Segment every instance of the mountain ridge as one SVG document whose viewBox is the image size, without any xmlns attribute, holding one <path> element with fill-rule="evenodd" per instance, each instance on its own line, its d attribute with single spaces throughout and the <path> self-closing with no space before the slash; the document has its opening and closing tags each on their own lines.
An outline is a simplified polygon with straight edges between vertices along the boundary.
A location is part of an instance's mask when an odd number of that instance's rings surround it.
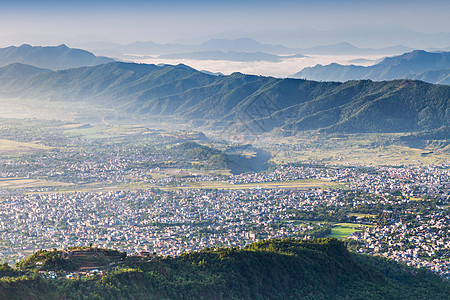
<svg viewBox="0 0 450 300">
<path fill-rule="evenodd" d="M 361 48 L 347 42 L 342 42 L 330 44 L 319 44 L 318 46 L 302 47 L 290 47 L 277 43 L 273 44 L 267 43 L 262 43 L 256 40 L 249 38 L 211 38 L 207 40 L 199 43 L 158 43 L 151 41 L 138 41 L 124 45 L 113 44 L 109 45 L 92 45 L 86 44 L 82 46 L 87 48 L 96 53 L 116 56 L 137 54 L 140 55 L 172 55 L 182 53 L 186 54 L 194 52 L 199 52 L 220 51 L 227 52 L 231 51 L 238 52 L 250 52 L 248 53 L 262 52 L 275 55 L 290 55 L 297 53 L 331 55 L 390 55 L 402 53 L 413 50 L 412 48 L 402 45 L 398 45 L 380 48 Z"/>
<path fill-rule="evenodd" d="M 337 81 L 342 82 L 350 80 L 368 79 L 375 80 L 390 80 L 406 78 L 414 78 L 425 72 L 450 69 L 450 52 L 441 52 L 435 53 L 422 50 L 416 50 L 397 56 L 384 58 L 381 62 L 368 67 L 352 65 L 342 65 L 335 63 L 327 65 L 317 65 L 313 67 L 308 67 L 290 76 L 293 78 L 303 78 L 312 80 L 327 81 Z M 421 77 L 425 79 L 431 77 Z M 439 83 L 437 82 L 429 82 L 432 83 Z"/>
<path fill-rule="evenodd" d="M 239 119 L 251 127 L 253 132 L 267 132 L 279 127 L 292 133 L 308 130 L 320 130 L 328 132 L 393 132 L 430 130 L 449 125 L 450 115 L 450 86 L 433 85 L 421 81 L 401 80 L 375 82 L 370 80 L 340 82 L 320 82 L 297 79 L 284 79 L 235 73 L 228 76 L 215 76 L 204 73 L 184 65 L 154 65 L 115 62 L 97 66 L 42 73 L 2 82 L 2 93 L 4 97 L 20 97 L 60 103 L 78 102 L 95 104 L 104 107 L 111 107 L 126 115 L 139 118 L 150 116 L 168 116 L 204 124 L 208 123 L 216 129 L 225 127 Z M 0 74 L 5 70 L 1 67 Z"/>
<path fill-rule="evenodd" d="M 44 68 L 54 70 L 58 70 L 67 69 L 85 66 L 90 66 L 102 64 L 114 61 L 114 59 L 103 57 L 96 57 L 93 53 L 79 49 L 70 48 L 63 44 L 56 46 L 33 46 L 26 44 L 24 44 L 18 47 L 12 46 L 4 48 L 0 48 L 0 67 L 8 65 L 12 63 L 19 63 L 31 65 L 40 68 Z"/>
<path fill-rule="evenodd" d="M 304 48 L 299 48 L 299 51 L 309 54 L 346 55 L 356 54 L 359 55 L 389 54 L 396 53 L 402 53 L 413 50 L 410 47 L 399 45 L 381 48 L 361 48 L 357 47 L 350 43 L 346 42 L 337 43 L 328 45 L 321 45 L 312 47 Z"/>
<path fill-rule="evenodd" d="M 35 75 L 48 72 L 49 72 L 53 71 L 49 69 L 40 68 L 25 64 L 19 63 L 14 63 L 1 68 L 0 69 L 0 81 L 8 81 Z"/>
</svg>

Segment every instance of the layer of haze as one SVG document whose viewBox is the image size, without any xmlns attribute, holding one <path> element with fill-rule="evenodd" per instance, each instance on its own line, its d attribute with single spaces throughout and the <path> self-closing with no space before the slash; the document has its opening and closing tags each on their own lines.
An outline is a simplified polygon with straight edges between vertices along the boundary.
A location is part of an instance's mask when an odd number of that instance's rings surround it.
<svg viewBox="0 0 450 300">
<path fill-rule="evenodd" d="M 329 32 L 330 43 L 337 42 L 332 38 L 337 36 L 360 47 L 381 47 L 393 45 L 396 33 L 401 43 L 401 35 L 412 31 L 430 34 L 450 31 L 450 1 L 433 0 L 425 1 L 369 1 L 365 0 L 353 1 L 333 1 L 329 0 L 307 1 L 181 1 L 120 1 L 92 0 L 70 1 L 66 0 L 42 1 L 17 1 L 0 2 L 0 46 L 17 45 L 24 43 L 39 45 L 70 44 L 93 42 L 111 42 L 123 44 L 139 41 L 152 41 L 163 43 L 181 41 L 194 43 L 203 41 L 210 37 L 250 37 L 266 43 L 282 43 L 288 46 L 302 47 L 316 45 L 324 40 L 313 40 L 314 33 L 309 39 L 305 32 Z M 395 36 L 385 40 L 377 34 L 371 40 L 370 32 L 388 32 L 392 29 Z M 442 41 L 442 44 L 429 42 L 422 47 L 449 47 L 449 41 Z M 418 47 L 421 41 L 408 40 L 411 47 Z"/>
<path fill-rule="evenodd" d="M 306 67 L 311 67 L 320 64 L 324 65 L 332 63 L 351 64 L 350 60 L 361 58 L 361 56 L 341 55 L 308 55 L 308 56 L 301 58 L 286 59 L 279 62 L 256 61 L 250 62 L 240 62 L 219 60 L 167 59 L 152 58 L 134 59 L 135 62 L 151 64 L 166 64 L 175 65 L 181 63 L 192 67 L 198 70 L 206 70 L 212 72 L 219 72 L 226 75 L 236 72 L 247 74 L 279 77 L 283 78 L 296 73 Z M 384 57 L 379 55 L 371 55 L 362 57 L 369 60 L 368 62 L 359 64 L 367 66 L 376 63 L 377 60 Z"/>
</svg>

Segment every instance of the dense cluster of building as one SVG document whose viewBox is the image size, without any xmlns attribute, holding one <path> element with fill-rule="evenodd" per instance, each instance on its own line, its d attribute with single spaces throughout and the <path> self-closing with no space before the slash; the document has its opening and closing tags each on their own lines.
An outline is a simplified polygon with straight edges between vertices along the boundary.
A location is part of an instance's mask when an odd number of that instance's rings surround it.
<svg viewBox="0 0 450 300">
<path fill-rule="evenodd" d="M 123 160 L 120 155 L 112 156 L 101 162 L 67 160 L 66 165 L 51 170 L 50 177 L 64 179 L 70 174 L 71 181 L 86 182 L 107 180 L 117 183 L 133 180 L 164 186 L 171 181 L 205 181 L 224 180 L 232 184 L 283 181 L 302 179 L 318 179 L 346 183 L 348 187 L 345 191 L 337 189 L 267 189 L 255 188 L 222 190 L 210 189 L 181 189 L 170 191 L 154 189 L 127 191 L 20 194 L 0 197 L 0 254 L 4 259 L 25 257 L 32 251 L 42 248 L 63 248 L 93 244 L 132 253 L 143 250 L 165 255 L 177 255 L 182 252 L 197 250 L 210 246 L 241 246 L 259 239 L 293 236 L 302 238 L 312 236 L 330 224 L 324 220 L 313 222 L 299 219 L 295 212 L 313 212 L 317 207 L 344 208 L 349 212 L 358 212 L 358 207 L 364 205 L 396 205 L 410 201 L 412 197 L 432 197 L 448 204 L 450 175 L 450 166 L 404 167 L 376 167 L 366 168 L 307 166 L 282 166 L 270 172 L 236 175 L 231 175 L 225 178 L 214 176 L 181 177 L 169 176 L 154 178 L 149 173 L 159 171 L 148 162 L 164 160 L 165 156 L 140 158 L 138 151 L 135 157 Z M 414 223 L 391 223 L 382 226 L 373 221 L 374 226 L 351 236 L 362 244 L 358 251 L 374 254 L 380 254 L 416 266 L 427 267 L 448 277 L 449 227 L 448 208 L 441 211 L 418 215 Z M 1 173 L 3 177 L 17 175 L 12 168 Z M 349 191 L 354 193 L 349 198 Z M 21 257 L 12 255 L 19 253 Z"/>
<path fill-rule="evenodd" d="M 367 227 L 365 231 L 353 233 L 350 237 L 364 245 L 357 251 L 364 253 L 384 256 L 394 260 L 404 262 L 409 265 L 417 267 L 430 269 L 450 279 L 450 237 L 449 233 L 450 223 L 450 216 L 443 211 L 422 214 L 417 214 L 415 220 L 407 222 L 401 221 L 389 226 L 381 226 Z"/>
<path fill-rule="evenodd" d="M 298 236 L 303 237 L 322 225 L 310 223 L 295 224 L 289 220 L 291 216 L 287 211 L 293 208 L 311 210 L 313 206 L 322 201 L 314 197 L 326 198 L 333 203 L 340 192 L 316 190 L 310 191 L 245 189 L 247 190 L 181 190 L 164 192 L 152 190 L 96 193 L 34 194 L 2 198 L 0 204 L 0 239 L 7 243 L 2 246 L 2 252 L 21 252 L 32 249 L 75 246 L 81 246 L 94 243 L 102 247 L 124 250 L 130 253 L 144 249 L 167 255 L 176 255 L 182 252 L 202 249 L 207 246 L 220 245 L 234 246 L 242 245 L 260 238 L 273 238 L 287 236 Z"/>
<path fill-rule="evenodd" d="M 445 165 L 416 167 L 390 167 L 376 166 L 368 168 L 344 167 L 336 167 L 332 168 L 328 167 L 308 166 L 282 166 L 271 172 L 236 175 L 230 175 L 228 181 L 233 184 L 263 182 L 281 181 L 299 179 L 323 179 L 340 182 L 349 182 L 350 188 L 370 193 L 380 194 L 396 192 L 404 196 L 412 196 L 439 195 L 445 198 L 450 194 L 450 164 Z"/>
<path fill-rule="evenodd" d="M 46 155 L 39 154 L 24 156 L 19 160 L 16 158 L 4 158 L 0 160 L 0 178 L 17 177 L 42 178 L 53 181 L 79 184 L 96 183 L 100 182 L 105 183 L 109 182 L 113 183 L 144 182 L 162 182 L 162 179 L 155 181 L 149 173 L 160 165 L 165 165 L 167 161 L 171 160 L 170 155 L 162 154 L 148 153 L 146 149 L 126 149 L 122 151 L 105 151 L 105 153 L 97 151 L 93 152 L 81 153 L 77 150 L 53 151 Z"/>
</svg>

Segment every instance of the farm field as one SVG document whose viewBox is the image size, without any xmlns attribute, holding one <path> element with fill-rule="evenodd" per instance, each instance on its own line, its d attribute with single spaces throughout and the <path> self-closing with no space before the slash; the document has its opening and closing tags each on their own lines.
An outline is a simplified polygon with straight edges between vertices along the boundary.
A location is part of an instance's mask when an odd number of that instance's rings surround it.
<svg viewBox="0 0 450 300">
<path fill-rule="evenodd" d="M 272 188 L 333 188 L 342 188 L 346 186 L 344 184 L 322 180 L 310 179 L 304 180 L 295 180 L 287 181 L 267 182 L 258 183 L 238 184 L 231 184 L 226 182 L 214 181 L 206 181 L 190 182 L 184 186 L 179 188 L 206 188 L 229 189 L 238 189 L 259 188 L 263 188 L 267 189 Z"/>
<path fill-rule="evenodd" d="M 24 188 L 47 187 L 60 187 L 73 185 L 68 183 L 54 182 L 46 180 L 37 179 L 21 178 L 0 178 L 0 188 L 3 189 L 17 189 Z"/>
<path fill-rule="evenodd" d="M 123 185 L 121 188 L 136 189 L 141 189 L 158 188 L 162 190 L 192 189 L 221 189 L 228 190 L 249 189 L 262 188 L 260 189 L 297 188 L 338 188 L 342 188 L 346 186 L 344 184 L 321 180 L 307 179 L 305 180 L 298 180 L 286 181 L 270 182 L 239 184 L 233 184 L 222 181 L 204 181 L 184 182 L 179 184 L 167 185 L 163 187 L 150 184 Z"/>
<path fill-rule="evenodd" d="M 6 154 L 23 153 L 35 151 L 50 150 L 53 148 L 51 147 L 39 144 L 38 142 L 34 142 L 26 143 L 15 141 L 3 139 L 0 139 L 0 155 L 2 154 Z"/>
<path fill-rule="evenodd" d="M 435 145 L 431 144 L 422 149 L 409 147 L 401 144 L 398 139 L 402 134 L 381 134 L 377 135 L 365 134 L 350 134 L 339 137 L 334 137 L 331 135 L 307 137 L 303 136 L 288 137 L 276 142 L 279 146 L 277 147 L 268 147 L 274 154 L 273 161 L 276 163 L 287 163 L 319 161 L 322 163 L 332 165 L 418 165 L 441 164 L 450 161 L 450 153 L 448 148 L 438 143 Z M 264 143 L 270 144 L 271 139 L 262 140 L 260 146 L 264 148 Z"/>
<path fill-rule="evenodd" d="M 94 191 L 99 192 L 114 191 L 125 190 L 129 191 L 136 190 L 159 189 L 164 191 L 168 191 L 184 189 L 209 189 L 230 190 L 253 189 L 276 189 L 280 188 L 287 189 L 295 188 L 306 189 L 319 188 L 323 189 L 332 188 L 345 188 L 346 185 L 339 183 L 322 180 L 306 179 L 308 180 L 296 180 L 288 181 L 270 182 L 241 184 L 232 184 L 222 181 L 202 181 L 192 182 L 170 183 L 163 186 L 152 184 L 140 183 L 124 184 L 120 184 L 112 186 L 104 185 L 104 186 L 100 183 L 88 185 L 66 187 L 62 187 L 58 192 L 90 192 Z"/>
</svg>

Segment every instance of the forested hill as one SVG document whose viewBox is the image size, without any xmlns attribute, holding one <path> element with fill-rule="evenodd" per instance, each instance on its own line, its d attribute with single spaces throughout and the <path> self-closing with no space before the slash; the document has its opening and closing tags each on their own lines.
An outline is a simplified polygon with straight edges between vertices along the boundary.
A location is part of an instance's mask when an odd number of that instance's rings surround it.
<svg viewBox="0 0 450 300">
<path fill-rule="evenodd" d="M 228 76 L 213 76 L 195 70 L 184 65 L 150 65 L 114 62 L 109 64 L 52 72 L 37 72 L 31 69 L 29 75 L 22 70 L 18 76 L 11 76 L 5 68 L 0 69 L 4 80 L 0 81 L 0 97 L 21 97 L 31 99 L 70 104 L 77 101 L 98 105 L 137 118 L 158 115 L 171 116 L 190 121 L 194 120 L 196 124 L 220 127 L 237 118 L 257 130 L 266 131 L 279 127 L 285 131 L 293 133 L 305 130 L 322 130 L 328 132 L 400 132 L 436 129 L 450 124 L 450 86 L 433 85 L 421 81 L 405 80 L 374 82 L 366 80 L 341 83 L 335 82 L 319 82 L 296 79 L 283 79 L 234 73 Z"/>
<path fill-rule="evenodd" d="M 242 249 L 236 248 L 208 248 L 199 252 L 187 253 L 175 258 L 169 257 L 156 257 L 149 261 L 135 257 L 128 257 L 121 263 L 110 265 L 108 260 L 104 265 L 109 267 L 99 268 L 104 274 L 87 278 L 73 279 L 65 279 L 66 272 L 59 266 L 74 266 L 58 255 L 60 251 L 43 252 L 19 265 L 22 269 L 16 270 L 4 266 L 0 267 L 0 298 L 5 299 L 428 299 L 447 299 L 450 292 L 450 284 L 439 277 L 417 269 L 412 269 L 385 259 L 351 254 L 346 249 L 343 242 L 329 238 L 309 241 L 292 239 L 263 241 L 249 245 Z M 42 279 L 52 271 L 52 265 L 58 279 Z M 93 260 L 87 260 L 91 266 Z"/>
</svg>

